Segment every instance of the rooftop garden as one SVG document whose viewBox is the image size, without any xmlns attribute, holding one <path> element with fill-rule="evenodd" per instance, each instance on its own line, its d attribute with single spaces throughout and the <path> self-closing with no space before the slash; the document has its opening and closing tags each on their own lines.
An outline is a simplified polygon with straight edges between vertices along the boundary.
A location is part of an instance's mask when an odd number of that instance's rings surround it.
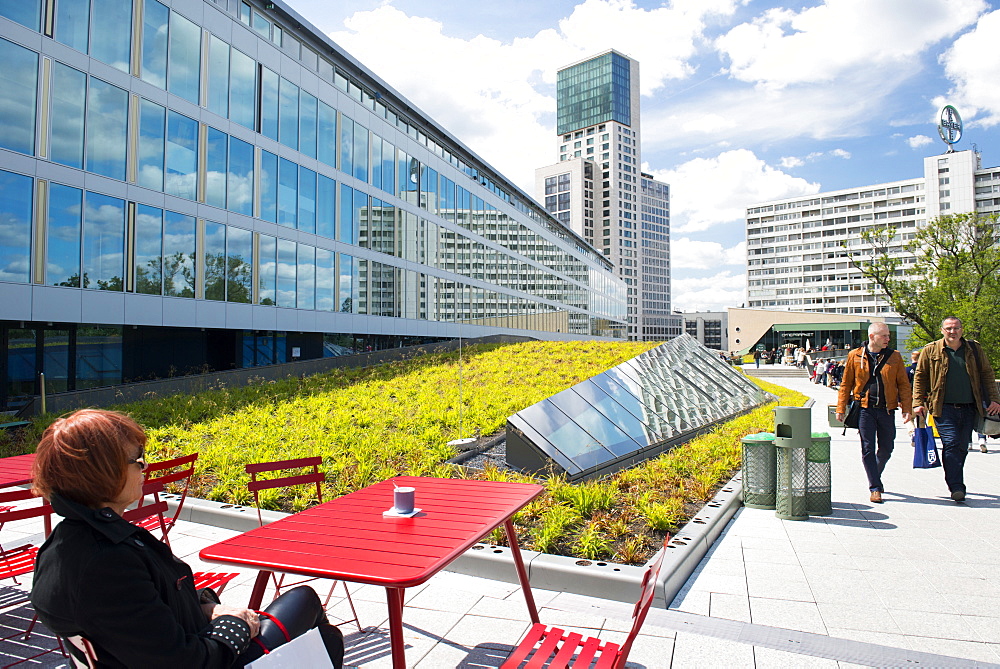
<svg viewBox="0 0 1000 669">
<path fill-rule="evenodd" d="M 457 352 L 437 354 L 361 369 L 340 369 L 310 377 L 217 388 L 197 394 L 156 397 L 116 407 L 147 427 L 149 459 L 167 458 L 195 451 L 200 453 L 191 495 L 238 504 L 250 504 L 245 463 L 322 455 L 328 480 L 324 495 L 335 497 L 400 474 L 519 481 L 541 480 L 492 467 L 474 472 L 447 462 L 456 453 L 446 443 L 457 438 L 500 433 L 508 416 L 647 350 L 654 344 L 637 342 L 530 342 L 511 345 L 474 345 Z M 663 535 L 682 526 L 739 469 L 742 435 L 771 429 L 773 404 L 756 409 L 643 464 L 595 482 L 571 484 L 556 476 L 545 480 L 547 492 L 514 517 L 521 546 L 543 552 L 641 565 L 662 543 Z M 48 415 L 37 418 L 16 442 L 0 442 L 0 453 L 8 455 L 32 450 L 42 430 L 56 417 Z M 263 503 L 270 508 L 296 512 L 309 504 L 312 499 L 270 492 Z M 754 379 L 784 404 L 799 405 L 807 399 L 803 395 Z"/>
</svg>

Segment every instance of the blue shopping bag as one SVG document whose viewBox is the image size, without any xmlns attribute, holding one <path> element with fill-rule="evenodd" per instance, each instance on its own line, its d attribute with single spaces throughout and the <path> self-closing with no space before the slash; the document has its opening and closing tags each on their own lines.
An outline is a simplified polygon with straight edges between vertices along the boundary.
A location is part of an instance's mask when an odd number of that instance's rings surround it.
<svg viewBox="0 0 1000 669">
<path fill-rule="evenodd" d="M 913 437 L 914 454 L 913 459 L 913 468 L 932 468 L 942 466 L 938 455 L 934 435 L 934 428 L 926 426 L 922 427 L 917 426 L 915 430 Z"/>
</svg>

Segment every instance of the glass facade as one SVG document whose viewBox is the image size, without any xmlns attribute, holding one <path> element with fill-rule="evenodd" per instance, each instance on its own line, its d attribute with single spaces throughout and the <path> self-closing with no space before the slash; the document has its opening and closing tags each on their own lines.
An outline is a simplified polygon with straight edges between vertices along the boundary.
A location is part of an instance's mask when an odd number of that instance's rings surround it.
<svg viewBox="0 0 1000 669">
<path fill-rule="evenodd" d="M 353 315 L 398 319 L 376 330 L 444 338 L 470 336 L 504 331 L 580 337 L 622 337 L 626 293 L 607 260 L 403 99 L 383 97 L 384 83 L 357 70 L 337 46 L 309 27 L 288 26 L 265 4 L 238 2 L 171 3 L 165 0 L 51 0 L 49 19 L 40 15 L 42 3 L 4 3 L 0 15 L 0 55 L 4 60 L 0 132 L 0 153 L 20 154 L 0 172 L 0 281 L 26 288 L 77 289 L 80 304 L 92 305 L 92 290 L 122 293 L 128 314 L 143 313 L 138 322 L 118 310 L 101 315 L 102 326 L 126 328 L 106 345 L 128 347 L 157 327 L 170 329 L 169 306 L 154 307 L 147 296 L 246 305 L 220 318 L 203 309 L 190 325 L 197 332 L 213 329 L 244 337 L 258 319 L 280 324 L 268 337 L 247 346 L 234 365 L 281 362 L 285 330 L 311 329 L 318 336 L 365 338 L 371 322 Z M 0 310 L 3 324 L 54 321 L 38 296 L 25 313 Z M 298 63 L 298 71 L 252 58 L 254 40 Z M 120 352 L 119 378 L 143 372 L 142 364 Z M 30 169 L 24 159 L 59 165 L 61 171 Z M 41 40 L 18 42 L 25 26 L 41 34 Z M 304 321 L 288 317 L 286 309 L 317 314 Z M 71 323 L 61 329 L 72 341 L 77 327 Z"/>
<path fill-rule="evenodd" d="M 557 75 L 557 133 L 561 134 L 613 120 L 626 125 L 631 125 L 630 70 L 629 61 L 618 53 L 610 52 L 559 71 Z"/>
</svg>

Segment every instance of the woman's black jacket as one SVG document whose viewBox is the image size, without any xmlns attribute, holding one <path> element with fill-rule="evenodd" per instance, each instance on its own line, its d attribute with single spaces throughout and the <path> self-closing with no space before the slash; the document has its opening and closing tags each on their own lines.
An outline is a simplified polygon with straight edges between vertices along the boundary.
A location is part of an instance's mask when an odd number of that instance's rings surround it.
<svg viewBox="0 0 1000 669">
<path fill-rule="evenodd" d="M 31 600 L 42 622 L 59 637 L 82 636 L 94 644 L 99 667 L 177 668 L 182 667 L 231 667 L 250 641 L 250 629 L 244 621 L 232 616 L 221 616 L 210 622 L 202 609 L 199 593 L 194 589 L 191 569 L 172 554 L 171 549 L 145 530 L 128 523 L 109 508 L 94 510 L 53 493 L 50 500 L 54 511 L 63 517 L 38 552 Z"/>
</svg>

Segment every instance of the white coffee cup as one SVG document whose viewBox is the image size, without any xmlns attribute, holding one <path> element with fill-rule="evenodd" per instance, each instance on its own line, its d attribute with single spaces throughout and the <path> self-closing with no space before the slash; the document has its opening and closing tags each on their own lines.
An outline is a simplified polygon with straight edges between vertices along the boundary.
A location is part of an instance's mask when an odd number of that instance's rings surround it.
<svg viewBox="0 0 1000 669">
<path fill-rule="evenodd" d="M 415 503 L 415 488 L 411 487 L 396 487 L 394 490 L 394 508 L 397 513 L 402 514 L 408 514 L 413 512 Z"/>
</svg>

